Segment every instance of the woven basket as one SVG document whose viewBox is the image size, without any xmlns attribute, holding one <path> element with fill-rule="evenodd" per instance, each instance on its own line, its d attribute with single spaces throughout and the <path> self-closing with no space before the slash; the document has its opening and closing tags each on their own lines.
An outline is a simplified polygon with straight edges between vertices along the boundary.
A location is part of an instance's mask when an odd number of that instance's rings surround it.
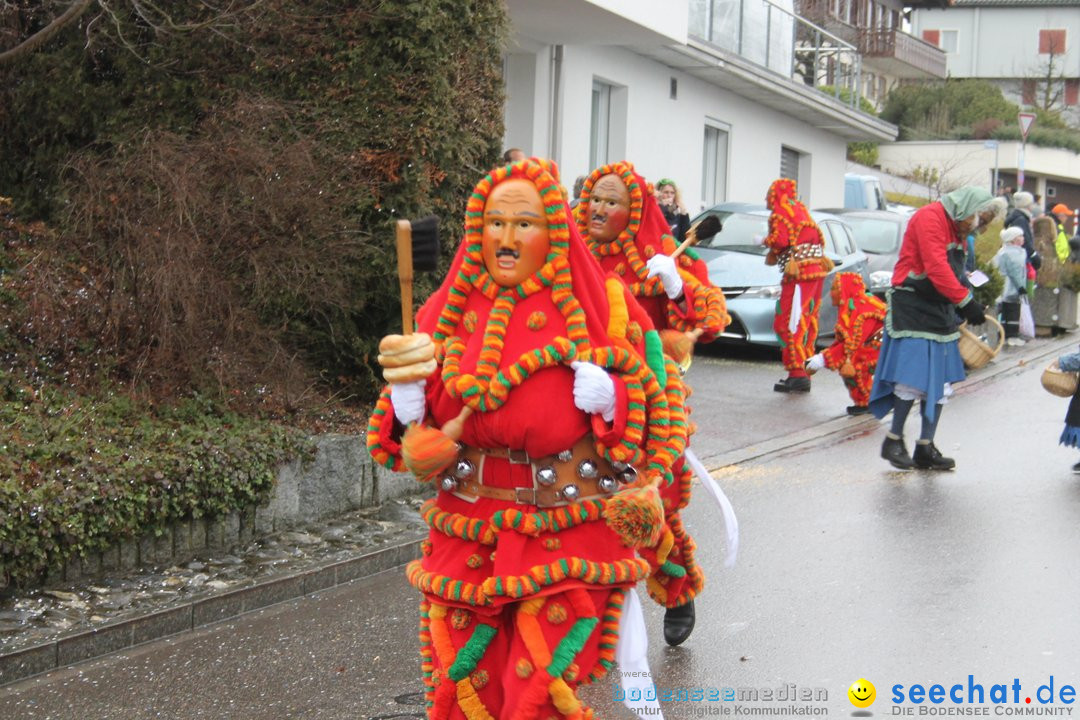
<svg viewBox="0 0 1080 720">
<path fill-rule="evenodd" d="M 1075 372 L 1066 372 L 1059 369 L 1056 359 L 1043 372 L 1041 378 L 1042 385 L 1049 393 L 1061 397 L 1072 397 L 1076 392 L 1080 375 Z"/>
<path fill-rule="evenodd" d="M 965 365 L 970 369 L 977 369 L 983 367 L 998 354 L 1005 341 L 1003 329 L 1000 323 L 993 316 L 987 315 L 986 322 L 997 327 L 997 342 L 996 347 L 992 347 L 968 329 L 966 322 L 959 327 L 960 336 L 958 343 L 958 348 Z"/>
</svg>

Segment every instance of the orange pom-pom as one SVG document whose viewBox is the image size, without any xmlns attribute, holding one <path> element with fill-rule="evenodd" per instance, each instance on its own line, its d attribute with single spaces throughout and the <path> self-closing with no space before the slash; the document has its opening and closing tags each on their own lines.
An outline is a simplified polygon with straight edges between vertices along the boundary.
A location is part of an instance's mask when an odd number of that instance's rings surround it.
<svg viewBox="0 0 1080 720">
<path fill-rule="evenodd" d="M 850 361 L 846 361 L 839 370 L 841 377 L 846 378 L 853 378 L 855 375 L 855 369 L 853 365 Z"/>
<path fill-rule="evenodd" d="M 645 486 L 628 488 L 617 493 L 608 500 L 604 509 L 604 516 L 607 526 L 619 536 L 623 543 L 629 547 L 648 547 L 656 544 L 659 540 L 663 527 L 664 518 L 663 507 L 656 485 L 653 483 Z"/>
<path fill-rule="evenodd" d="M 401 452 L 405 465 L 421 481 L 432 480 L 457 459 L 459 449 L 456 441 L 440 430 L 435 428 L 419 425 L 410 425 L 406 430 L 402 439 Z"/>
<path fill-rule="evenodd" d="M 787 277 L 792 278 L 797 277 L 799 272 L 798 263 L 792 258 L 787 261 L 784 272 Z"/>
<path fill-rule="evenodd" d="M 688 357 L 692 354 L 694 343 L 687 333 L 672 329 L 664 329 L 659 331 L 663 352 L 674 360 L 677 364 L 682 365 Z"/>
</svg>

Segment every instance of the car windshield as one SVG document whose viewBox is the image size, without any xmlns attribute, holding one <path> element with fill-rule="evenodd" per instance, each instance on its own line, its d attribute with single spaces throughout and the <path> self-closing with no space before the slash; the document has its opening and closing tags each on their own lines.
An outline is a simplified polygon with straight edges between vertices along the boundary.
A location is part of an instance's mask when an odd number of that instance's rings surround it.
<svg viewBox="0 0 1080 720">
<path fill-rule="evenodd" d="M 740 252 L 751 254 L 765 255 L 768 249 L 762 244 L 768 233 L 768 216 L 742 213 L 734 213 L 726 212 L 717 214 L 722 223 L 722 230 L 709 240 L 700 244 L 702 248 Z"/>
<path fill-rule="evenodd" d="M 866 253 L 877 254 L 890 254 L 897 251 L 900 241 L 900 223 L 876 218 L 871 218 L 846 215 L 843 219 L 853 230 L 857 246 Z"/>
</svg>

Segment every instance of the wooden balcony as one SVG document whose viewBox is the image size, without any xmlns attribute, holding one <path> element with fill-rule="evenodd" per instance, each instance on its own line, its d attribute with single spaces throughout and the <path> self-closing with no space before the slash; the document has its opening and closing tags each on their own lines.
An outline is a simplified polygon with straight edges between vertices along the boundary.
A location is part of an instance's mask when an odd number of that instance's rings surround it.
<svg viewBox="0 0 1080 720">
<path fill-rule="evenodd" d="M 940 79 L 946 77 L 946 53 L 939 48 L 904 32 L 894 29 L 885 30 L 860 30 L 857 45 L 864 59 L 864 66 L 901 79 Z"/>
<path fill-rule="evenodd" d="M 797 14 L 803 18 L 844 40 L 853 44 L 857 41 L 858 30 L 854 23 L 855 19 L 853 15 L 849 18 L 842 15 L 842 9 L 836 0 L 796 0 L 795 5 Z"/>
</svg>

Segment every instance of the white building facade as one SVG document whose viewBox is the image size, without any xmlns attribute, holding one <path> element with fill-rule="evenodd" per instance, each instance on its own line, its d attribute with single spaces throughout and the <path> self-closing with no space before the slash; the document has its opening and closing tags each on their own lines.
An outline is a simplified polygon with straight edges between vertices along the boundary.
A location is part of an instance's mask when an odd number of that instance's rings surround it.
<svg viewBox="0 0 1080 720">
<path fill-rule="evenodd" d="M 532 0 L 507 0 L 515 34 L 503 68 L 506 81 L 506 146 L 554 159 L 559 164 L 565 186 L 607 161 L 630 160 L 650 182 L 665 177 L 676 180 L 690 214 L 722 201 L 763 202 L 769 183 L 783 175 L 797 179 L 803 201 L 812 206 L 842 205 L 847 142 L 864 140 L 885 141 L 895 139 L 896 127 L 854 109 L 849 95 L 845 100 L 816 91 L 797 75 L 801 56 L 804 73 L 811 52 L 820 60 L 822 47 L 807 51 L 806 23 L 791 12 L 791 7 L 762 0 Z M 852 46 L 830 49 L 843 53 L 857 78 L 858 58 Z M 839 64 L 834 59 L 832 79 L 842 86 Z"/>
<path fill-rule="evenodd" d="M 1080 3 L 1075 0 L 956 0 L 954 5 L 944 9 L 918 9 L 912 15 L 913 33 L 946 51 L 949 76 L 956 78 L 976 78 L 990 80 L 1001 88 L 1007 99 L 1021 105 L 1046 105 L 1047 90 L 1054 101 L 1051 105 L 1073 120 L 1080 120 Z"/>
</svg>

